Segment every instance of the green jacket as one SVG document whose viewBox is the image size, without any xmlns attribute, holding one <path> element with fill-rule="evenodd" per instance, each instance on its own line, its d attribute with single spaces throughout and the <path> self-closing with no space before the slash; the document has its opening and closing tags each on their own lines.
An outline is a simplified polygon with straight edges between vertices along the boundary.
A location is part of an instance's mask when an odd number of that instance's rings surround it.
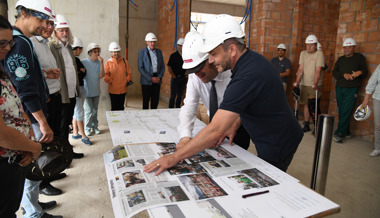
<svg viewBox="0 0 380 218">
<path fill-rule="evenodd" d="M 61 91 L 62 103 L 70 103 L 66 79 L 65 65 L 63 57 L 61 51 L 61 46 L 57 43 L 53 41 L 52 41 L 48 43 L 48 44 L 57 63 L 58 68 L 59 68 L 61 73 L 60 77 L 61 87 Z M 77 71 L 77 69 L 75 57 L 73 53 L 71 45 L 67 45 L 70 53 L 71 58 L 72 57 L 75 70 L 76 73 Z M 78 75 L 76 74 L 76 90 L 77 96 L 75 97 L 80 97 L 80 93 L 79 80 Z"/>
</svg>

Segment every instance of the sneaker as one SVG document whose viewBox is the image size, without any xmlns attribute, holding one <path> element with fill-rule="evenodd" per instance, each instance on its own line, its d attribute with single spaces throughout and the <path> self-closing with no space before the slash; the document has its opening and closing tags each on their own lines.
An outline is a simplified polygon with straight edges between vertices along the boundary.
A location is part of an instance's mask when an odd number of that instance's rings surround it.
<svg viewBox="0 0 380 218">
<path fill-rule="evenodd" d="M 313 130 L 311 134 L 313 136 L 315 136 L 315 130 Z"/>
<path fill-rule="evenodd" d="M 88 137 L 84 137 L 86 138 L 82 138 L 81 140 L 84 144 L 88 145 L 92 145 L 92 143 L 89 139 Z"/>
<path fill-rule="evenodd" d="M 376 149 L 372 151 L 369 155 L 369 156 L 374 157 L 379 156 L 380 154 L 380 150 L 376 150 Z"/>
<path fill-rule="evenodd" d="M 347 139 L 351 139 L 352 138 L 351 134 L 349 134 L 344 137 Z"/>
<path fill-rule="evenodd" d="M 334 134 L 333 137 L 334 141 L 338 143 L 342 143 L 343 142 L 341 137 L 337 136 L 339 135 Z"/>
<path fill-rule="evenodd" d="M 95 134 L 98 134 L 96 135 L 100 134 L 100 130 L 96 127 L 92 128 L 94 129 Z"/>
<path fill-rule="evenodd" d="M 92 132 L 90 131 L 85 130 L 86 137 L 87 136 L 91 136 L 92 134 Z"/>
<path fill-rule="evenodd" d="M 73 140 L 74 139 L 79 139 L 83 137 L 79 134 L 75 135 L 72 135 Z"/>
</svg>

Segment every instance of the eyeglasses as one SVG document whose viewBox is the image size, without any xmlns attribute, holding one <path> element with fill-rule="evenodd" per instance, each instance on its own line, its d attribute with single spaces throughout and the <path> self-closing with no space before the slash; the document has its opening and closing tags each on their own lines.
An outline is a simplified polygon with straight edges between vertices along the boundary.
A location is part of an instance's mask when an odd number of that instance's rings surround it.
<svg viewBox="0 0 380 218">
<path fill-rule="evenodd" d="M 13 40 L 8 41 L 6 40 L 0 40 L 0 48 L 4 48 L 8 45 L 11 47 L 13 47 L 15 43 L 15 41 Z"/>
<path fill-rule="evenodd" d="M 95 51 L 95 50 L 91 52 L 100 54 L 102 52 L 100 51 Z"/>
</svg>

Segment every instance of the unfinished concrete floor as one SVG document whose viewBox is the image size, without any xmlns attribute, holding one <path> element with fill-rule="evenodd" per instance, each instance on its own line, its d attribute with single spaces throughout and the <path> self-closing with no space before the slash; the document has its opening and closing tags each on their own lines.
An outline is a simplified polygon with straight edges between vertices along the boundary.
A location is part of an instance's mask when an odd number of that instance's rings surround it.
<svg viewBox="0 0 380 218">
<path fill-rule="evenodd" d="M 64 171 L 68 176 L 61 180 L 51 183 L 56 187 L 62 189 L 64 193 L 62 195 L 53 197 L 40 195 L 40 201 L 44 202 L 54 200 L 58 201 L 58 206 L 49 212 L 50 214 L 61 215 L 66 218 L 110 218 L 114 217 L 108 189 L 103 159 L 103 153 L 109 150 L 113 147 L 111 140 L 110 133 L 107 126 L 104 110 L 99 109 L 99 117 L 101 134 L 90 136 L 91 141 L 95 144 L 91 146 L 84 145 L 80 140 L 70 140 L 73 145 L 76 152 L 83 152 L 85 157 L 78 160 L 73 160 L 70 168 Z M 370 157 L 368 154 L 373 150 L 373 144 L 361 140 L 356 137 L 354 137 L 341 144 L 332 142 L 332 146 L 328 176 L 325 196 L 341 206 L 341 212 L 329 217 L 342 218 L 352 217 L 369 218 L 380 217 L 380 165 L 380 157 Z M 288 170 L 289 174 L 298 179 L 306 186 L 310 186 L 315 143 L 315 138 L 309 133 L 305 134 L 291 165 Z M 128 99 L 128 105 L 127 109 L 142 109 L 142 100 L 138 98 Z M 167 105 L 161 101 L 159 108 L 167 108 Z M 249 151 L 255 153 L 254 146 L 250 146 Z M 18 218 L 23 216 L 18 211 Z"/>
</svg>

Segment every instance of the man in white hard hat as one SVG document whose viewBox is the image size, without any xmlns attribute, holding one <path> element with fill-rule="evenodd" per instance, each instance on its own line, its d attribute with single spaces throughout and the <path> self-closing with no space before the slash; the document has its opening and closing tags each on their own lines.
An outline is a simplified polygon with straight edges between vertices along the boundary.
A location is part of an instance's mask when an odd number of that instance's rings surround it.
<svg viewBox="0 0 380 218">
<path fill-rule="evenodd" d="M 287 83 L 287 79 L 290 74 L 290 70 L 291 66 L 290 60 L 285 57 L 286 48 L 285 44 L 282 43 L 277 46 L 277 54 L 278 56 L 272 59 L 271 62 L 279 73 L 282 80 L 285 92 L 286 94 Z"/>
<path fill-rule="evenodd" d="M 111 59 L 107 60 L 104 67 L 105 73 L 104 80 L 108 85 L 108 91 L 110 96 L 111 104 L 111 111 L 120 110 L 124 110 L 125 99 L 128 89 L 128 84 L 132 79 L 132 72 L 128 60 L 121 57 L 120 53 L 121 47 L 117 42 L 111 42 L 109 46 L 109 50 L 111 54 Z"/>
<path fill-rule="evenodd" d="M 71 45 L 73 42 L 73 37 L 70 30 L 70 26 L 68 21 L 62 14 L 56 14 L 55 29 L 51 37 L 51 41 L 49 42 L 49 46 L 56 61 L 57 65 L 60 70 L 61 74 L 60 80 L 61 84 L 61 91 L 60 91 L 62 100 L 61 117 L 61 125 L 59 133 L 57 135 L 69 143 L 69 125 L 71 124 L 75 106 L 76 102 L 76 97 L 80 96 L 79 79 L 78 80 L 77 68 L 74 55 L 72 49 Z M 78 159 L 84 157 L 83 153 L 74 153 L 73 158 Z"/>
<path fill-rule="evenodd" d="M 320 113 L 320 103 L 321 91 L 318 92 L 318 96 L 316 96 L 316 89 L 321 90 L 323 81 L 321 71 L 325 64 L 323 52 L 317 50 L 317 45 L 318 41 L 316 35 L 310 35 L 305 39 L 306 46 L 306 50 L 302 51 L 300 55 L 299 64 L 296 80 L 293 84 L 294 87 L 298 87 L 301 81 L 300 94 L 300 104 L 304 106 L 304 124 L 303 131 L 306 132 L 310 131 L 310 124 L 309 122 L 310 118 L 310 114 L 312 117 L 315 123 L 315 115 L 317 118 Z M 315 101 L 317 101 L 317 109 L 315 107 Z M 314 110 L 318 110 L 316 115 Z M 314 129 L 312 134 L 316 133 Z"/>
<path fill-rule="evenodd" d="M 60 90 L 61 88 L 59 76 L 60 76 L 60 72 L 58 68 L 54 57 L 48 45 L 48 39 L 51 35 L 54 29 L 54 22 L 55 18 L 51 18 L 47 22 L 46 28 L 43 29 L 41 36 L 32 36 L 30 39 L 32 42 L 37 56 L 39 61 L 42 68 L 45 72 L 45 78 L 49 91 L 49 96 L 47 104 L 47 121 L 49 125 L 53 131 L 55 135 L 59 135 L 61 120 L 61 99 Z M 55 178 L 47 180 L 43 180 L 40 185 L 40 193 L 51 195 L 58 195 L 62 193 L 61 190 L 54 187 L 50 184 L 51 181 L 62 178 L 67 175 L 63 173 L 56 176 Z M 40 203 L 43 209 L 50 209 L 56 205 L 56 201 L 52 201 L 47 203 L 42 204 Z M 52 74 L 56 75 L 55 79 L 48 76 Z"/>
<path fill-rule="evenodd" d="M 49 92 L 40 64 L 34 51 L 32 42 L 28 39 L 34 35 L 41 35 L 43 28 L 46 28 L 46 20 L 52 17 L 52 8 L 50 2 L 47 0 L 36 1 L 32 0 L 19 0 L 16 4 L 17 15 L 16 16 L 16 22 L 14 28 L 13 39 L 16 43 L 8 53 L 4 60 L 4 70 L 9 76 L 20 98 L 24 108 L 31 122 L 36 139 L 40 142 L 51 142 L 53 139 L 53 133 L 47 121 L 47 107 L 46 103 L 48 99 Z M 25 181 L 23 197 L 21 202 L 26 212 L 25 217 L 50 217 L 50 215 L 44 212 L 38 202 L 39 188 L 40 181 L 33 181 L 26 179 Z"/>
<path fill-rule="evenodd" d="M 231 79 L 231 71 L 229 70 L 219 74 L 219 73 L 214 65 L 208 62 L 208 53 L 199 52 L 200 47 L 203 45 L 201 34 L 195 31 L 187 33 L 185 40 L 185 43 L 183 47 L 183 54 L 182 56 L 184 60 L 183 69 L 185 69 L 189 77 L 184 104 L 181 108 L 179 116 L 180 123 L 178 127 L 178 131 L 180 136 L 180 141 L 176 147 L 177 149 L 185 145 L 191 140 L 199 102 L 201 100 L 207 109 L 211 121 L 215 113 L 223 99 L 223 96 L 227 86 Z M 248 134 L 243 127 L 240 127 L 235 137 L 231 138 L 230 143 L 232 145 L 232 141 L 241 147 L 247 150 L 250 143 L 250 139 Z M 212 102 L 212 98 L 210 98 L 212 90 L 214 90 L 216 94 L 215 103 Z M 211 105 L 215 104 L 215 108 Z"/>
<path fill-rule="evenodd" d="M 356 43 L 353 38 L 346 38 L 343 43 L 343 49 L 344 55 L 338 58 L 335 64 L 333 71 L 333 75 L 336 80 L 336 84 L 335 87 L 337 104 L 339 112 L 338 127 L 335 132 L 333 138 L 337 143 L 342 143 L 344 138 L 351 138 L 350 127 L 350 121 L 351 115 L 353 111 L 355 103 L 357 99 L 357 94 L 363 80 L 366 76 L 368 72 L 367 67 L 366 61 L 365 57 L 361 54 L 355 52 Z"/>
<path fill-rule="evenodd" d="M 169 101 L 169 108 L 180 108 L 181 106 L 182 101 L 182 97 L 185 87 L 186 87 L 187 79 L 185 74 L 186 70 L 182 68 L 183 63 L 182 54 L 182 48 L 184 41 L 183 37 L 177 40 L 177 51 L 171 54 L 167 65 L 168 67 L 168 71 L 170 74 L 172 78 L 171 79 L 171 89 Z"/>
<path fill-rule="evenodd" d="M 162 51 L 156 48 L 157 37 L 152 33 L 148 33 L 145 38 L 147 46 L 146 48 L 140 50 L 138 54 L 138 69 L 141 74 L 140 83 L 142 87 L 143 101 L 143 109 L 149 109 L 149 101 L 150 103 L 150 109 L 157 109 L 159 101 L 160 89 L 165 70 L 165 66 L 163 58 Z"/>
<path fill-rule="evenodd" d="M 263 56 L 246 48 L 243 40 L 244 34 L 238 22 L 232 17 L 228 15 L 217 15 L 206 23 L 202 33 L 204 44 L 200 51 L 209 53 L 209 62 L 215 65 L 219 72 L 232 69 L 232 78 L 225 91 L 222 103 L 213 118 L 211 123 L 203 129 L 185 146 L 174 153 L 161 158 L 145 166 L 144 170 L 149 173 L 157 169 L 156 176 L 164 170 L 175 165 L 179 161 L 203 150 L 214 144 L 219 144 L 228 136 L 235 132 L 242 123 L 256 147 L 259 157 L 282 170 L 286 171 L 303 136 L 302 130 L 298 122 L 295 118 L 287 102 L 280 77 L 271 63 Z"/>
</svg>

